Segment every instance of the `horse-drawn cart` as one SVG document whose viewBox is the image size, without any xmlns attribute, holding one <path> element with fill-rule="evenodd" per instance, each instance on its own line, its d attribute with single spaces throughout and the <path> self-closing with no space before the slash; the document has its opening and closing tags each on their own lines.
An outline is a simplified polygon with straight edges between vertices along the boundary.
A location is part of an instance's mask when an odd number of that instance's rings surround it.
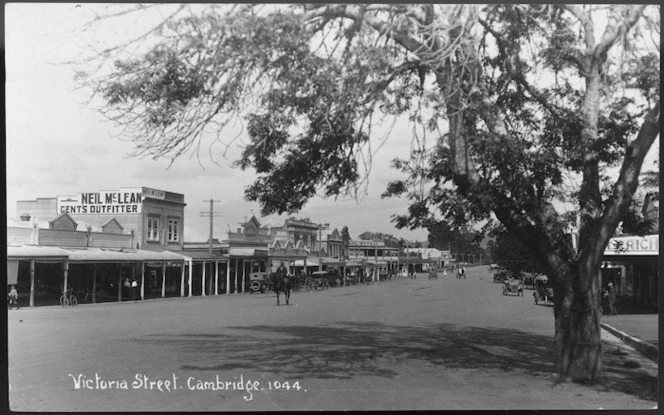
<svg viewBox="0 0 664 415">
<path fill-rule="evenodd" d="M 328 273 L 327 271 L 316 271 L 310 276 L 306 278 L 305 286 L 309 291 L 316 290 L 319 288 L 326 289 L 330 287 Z"/>
<path fill-rule="evenodd" d="M 542 300 L 546 303 L 553 303 L 553 299 L 554 295 L 553 290 L 548 281 L 548 277 L 544 275 L 539 276 L 535 277 L 535 290 L 533 294 L 535 304 L 537 304 Z"/>
</svg>

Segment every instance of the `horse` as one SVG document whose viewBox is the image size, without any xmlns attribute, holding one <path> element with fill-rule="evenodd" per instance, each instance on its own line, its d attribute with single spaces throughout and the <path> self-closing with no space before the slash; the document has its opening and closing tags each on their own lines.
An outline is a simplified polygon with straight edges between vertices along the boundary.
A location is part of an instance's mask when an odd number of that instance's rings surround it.
<svg viewBox="0 0 664 415">
<path fill-rule="evenodd" d="M 286 300 L 286 304 L 288 305 L 292 286 L 292 277 L 288 276 L 279 277 L 276 273 L 271 273 L 269 276 L 269 281 L 268 290 L 274 291 L 277 295 L 277 305 L 280 305 L 280 293 L 283 292 Z"/>
</svg>

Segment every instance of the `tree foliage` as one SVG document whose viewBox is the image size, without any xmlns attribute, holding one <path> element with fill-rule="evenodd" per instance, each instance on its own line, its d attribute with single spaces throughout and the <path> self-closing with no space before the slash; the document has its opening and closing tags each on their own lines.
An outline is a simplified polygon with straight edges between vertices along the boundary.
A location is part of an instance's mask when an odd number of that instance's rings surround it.
<svg viewBox="0 0 664 415">
<path fill-rule="evenodd" d="M 261 202 L 262 214 L 296 212 L 314 195 L 357 194 L 371 167 L 373 127 L 388 119 L 404 118 L 412 122 L 414 134 L 409 155 L 392 162 L 406 179 L 392 181 L 384 195 L 409 198 L 408 213 L 394 217 L 397 227 L 425 227 L 444 220 L 454 229 L 477 221 L 499 221 L 512 236 L 531 249 L 555 285 L 555 365 L 560 376 L 593 381 L 601 379 L 599 324 L 599 268 L 603 251 L 629 206 L 646 153 L 659 134 L 659 10 L 657 6 L 619 5 L 500 5 L 307 4 L 268 6 L 250 5 L 196 8 L 186 7 L 147 34 L 156 41 L 145 54 L 116 61 L 112 71 L 78 78 L 104 99 L 103 113 L 126 128 L 125 134 L 135 141 L 138 155 L 176 157 L 199 146 L 208 129 L 219 135 L 233 120 L 244 120 L 249 138 L 237 166 L 256 169 L 257 179 L 244 193 L 247 199 Z M 565 219 L 555 206 L 560 201 L 574 204 L 580 215 L 579 249 L 575 251 L 566 236 Z M 617 180 L 611 179 L 610 169 L 619 169 Z"/>
<path fill-rule="evenodd" d="M 429 235 L 428 236 L 429 247 L 445 251 L 450 250 L 454 255 L 459 254 L 479 255 L 485 252 L 480 246 L 484 236 L 484 231 L 477 230 L 470 226 L 463 226 L 454 230 L 446 221 L 432 222 L 428 226 Z"/>
</svg>

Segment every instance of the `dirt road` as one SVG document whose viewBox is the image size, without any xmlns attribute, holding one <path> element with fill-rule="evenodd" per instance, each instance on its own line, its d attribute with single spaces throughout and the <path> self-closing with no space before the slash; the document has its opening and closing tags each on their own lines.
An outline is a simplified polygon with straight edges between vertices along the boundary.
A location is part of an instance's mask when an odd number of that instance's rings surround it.
<svg viewBox="0 0 664 415">
<path fill-rule="evenodd" d="M 22 411 L 204 411 L 470 409 L 650 409 L 656 404 L 651 388 L 653 379 L 626 365 L 624 355 L 605 353 L 606 385 L 593 387 L 554 382 L 552 356 L 553 314 L 550 306 L 534 305 L 529 290 L 524 297 L 505 296 L 485 268 L 468 268 L 468 279 L 457 279 L 452 274 L 430 281 L 423 274 L 415 280 L 400 278 L 387 282 L 292 294 L 290 305 L 277 307 L 275 295 L 238 295 L 159 300 L 117 304 L 81 305 L 76 308 L 43 307 L 9 312 L 9 359 L 10 409 Z"/>
</svg>

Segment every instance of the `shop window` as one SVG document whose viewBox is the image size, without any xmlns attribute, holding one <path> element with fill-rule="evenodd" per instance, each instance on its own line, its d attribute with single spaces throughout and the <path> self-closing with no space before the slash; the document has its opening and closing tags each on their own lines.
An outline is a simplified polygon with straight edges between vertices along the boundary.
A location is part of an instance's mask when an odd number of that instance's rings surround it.
<svg viewBox="0 0 664 415">
<path fill-rule="evenodd" d="M 179 226 L 179 220 L 169 219 L 168 222 L 168 241 L 171 242 L 178 242 L 179 240 L 179 230 L 178 232 Z"/>
<path fill-rule="evenodd" d="M 159 241 L 159 222 L 158 218 L 156 218 L 148 217 L 147 240 L 150 241 Z"/>
</svg>

